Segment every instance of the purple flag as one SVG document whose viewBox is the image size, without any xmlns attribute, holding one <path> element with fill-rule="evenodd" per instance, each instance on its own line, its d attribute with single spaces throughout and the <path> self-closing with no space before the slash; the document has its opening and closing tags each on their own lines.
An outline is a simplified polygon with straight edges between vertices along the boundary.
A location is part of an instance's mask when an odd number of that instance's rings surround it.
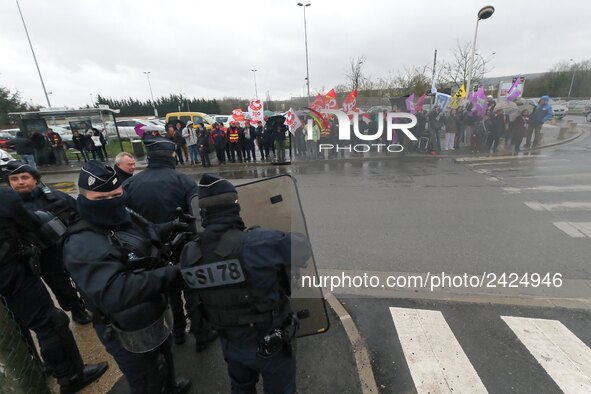
<svg viewBox="0 0 591 394">
<path fill-rule="evenodd" d="M 515 80 L 511 87 L 507 93 L 507 98 L 506 96 L 507 101 L 513 101 L 517 99 L 521 95 L 521 91 L 517 88 L 520 82 L 521 77 L 519 74 L 515 79 Z"/>
<path fill-rule="evenodd" d="M 415 94 L 413 92 L 405 101 L 406 108 L 410 113 L 415 114 L 416 112 L 415 106 L 414 103 Z"/>
<path fill-rule="evenodd" d="M 473 96 L 473 111 L 478 113 L 480 116 L 484 116 L 486 113 L 488 108 L 488 104 L 486 96 L 484 92 L 484 89 L 482 85 L 478 90 Z"/>
</svg>

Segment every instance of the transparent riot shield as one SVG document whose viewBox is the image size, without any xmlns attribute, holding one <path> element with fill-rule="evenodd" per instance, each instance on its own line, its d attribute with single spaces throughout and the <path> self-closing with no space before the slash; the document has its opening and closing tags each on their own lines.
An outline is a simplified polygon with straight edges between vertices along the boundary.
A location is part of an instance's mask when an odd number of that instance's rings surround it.
<svg viewBox="0 0 591 394">
<path fill-rule="evenodd" d="M 309 237 L 304 216 L 299 197 L 295 180 L 290 175 L 282 175 L 236 186 L 241 208 L 241 215 L 247 227 L 261 226 L 288 232 L 299 232 Z M 322 291 L 319 285 L 317 268 L 312 254 L 304 267 L 292 267 L 291 278 L 291 304 L 294 311 L 298 315 L 300 327 L 296 336 L 300 337 L 322 333 L 327 331 L 329 327 L 329 321 Z M 193 213 L 198 213 L 198 201 L 195 197 L 192 202 Z"/>
</svg>

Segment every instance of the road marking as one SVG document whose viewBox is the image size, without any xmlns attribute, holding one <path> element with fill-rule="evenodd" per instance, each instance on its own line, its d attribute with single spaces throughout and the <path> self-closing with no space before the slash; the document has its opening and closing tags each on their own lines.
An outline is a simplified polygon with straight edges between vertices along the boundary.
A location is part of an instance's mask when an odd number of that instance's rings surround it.
<svg viewBox="0 0 591 394">
<path fill-rule="evenodd" d="M 455 159 L 456 162 L 470 162 L 491 161 L 515 160 L 533 159 L 551 157 L 547 155 L 536 155 L 520 156 L 504 155 L 502 156 L 480 156 L 476 157 L 458 158 Z"/>
<path fill-rule="evenodd" d="M 528 201 L 523 203 L 535 211 L 586 211 L 591 210 L 591 202 L 565 202 L 553 204 L 546 204 L 540 203 L 536 201 Z"/>
<path fill-rule="evenodd" d="M 576 393 L 591 393 L 591 349 L 588 347 L 559 321 L 553 320 L 500 316 L 524 345 L 562 390 L 565 394 Z"/>
<path fill-rule="evenodd" d="M 541 175 L 537 175 L 517 176 L 505 175 L 505 177 L 513 179 L 520 179 L 541 178 L 553 178 L 558 177 L 562 178 L 569 177 L 577 177 L 575 178 L 587 177 L 591 176 L 591 172 L 584 172 L 572 173 L 573 172 L 566 174 L 557 174 Z"/>
<path fill-rule="evenodd" d="M 397 331 L 400 342 L 418 394 L 427 393 L 488 393 L 478 375 L 445 320 L 441 312 L 437 311 L 390 307 L 392 318 Z"/>
<path fill-rule="evenodd" d="M 520 164 L 522 163 L 517 163 L 514 161 L 499 161 L 495 162 L 491 162 L 473 163 L 467 164 L 465 165 L 472 167 L 481 166 L 485 166 L 500 165 L 498 166 L 507 165 L 513 165 Z M 540 160 L 540 164 L 543 164 L 551 162 L 561 162 L 566 161 L 570 162 L 572 160 L 566 159 L 542 159 L 544 160 Z M 531 165 L 536 165 L 537 163 L 533 162 L 535 163 L 523 163 L 523 166 L 529 166 L 527 167 L 521 167 L 524 168 L 532 168 Z"/>
<path fill-rule="evenodd" d="M 587 238 L 585 237 L 591 238 L 591 222 L 554 222 L 553 224 L 558 228 L 570 236 L 574 238 Z"/>
<path fill-rule="evenodd" d="M 591 185 L 574 185 L 572 186 L 542 186 L 521 188 L 507 187 L 503 188 L 504 191 L 513 194 L 518 194 L 522 192 L 591 192 Z"/>
</svg>

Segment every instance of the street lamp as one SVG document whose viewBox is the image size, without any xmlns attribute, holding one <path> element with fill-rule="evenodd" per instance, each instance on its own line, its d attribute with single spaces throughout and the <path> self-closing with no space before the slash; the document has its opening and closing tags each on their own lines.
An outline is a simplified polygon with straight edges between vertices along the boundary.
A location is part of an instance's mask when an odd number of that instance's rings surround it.
<svg viewBox="0 0 591 394">
<path fill-rule="evenodd" d="M 255 93 L 255 99 L 258 99 L 258 95 L 256 79 L 256 72 L 259 70 L 255 69 L 251 69 L 251 70 L 253 73 L 254 77 Z"/>
<path fill-rule="evenodd" d="M 38 73 L 47 102 L 49 108 L 51 108 L 51 104 L 49 98 L 49 94 L 46 89 L 38 63 L 36 57 L 30 38 L 26 25 L 20 6 L 18 0 L 16 0 L 17 7 L 20 15 L 30 47 L 34 60 Z"/>
<path fill-rule="evenodd" d="M 157 110 L 155 106 L 154 98 L 151 85 L 149 74 L 152 73 L 149 71 L 147 72 L 143 72 L 147 77 L 147 79 L 151 96 L 152 105 L 154 110 L 154 114 L 156 118 L 158 118 L 158 114 Z"/>
<path fill-rule="evenodd" d="M 477 20 L 474 37 L 472 44 L 471 56 L 469 65 L 467 78 L 466 89 L 468 95 L 471 91 L 471 81 L 474 63 L 476 44 L 478 29 L 479 21 L 490 18 L 493 14 L 496 9 L 492 6 L 485 6 L 479 10 L 477 16 Z"/>
<path fill-rule="evenodd" d="M 571 93 L 574 81 L 576 70 L 576 62 L 574 62 L 574 58 L 573 60 L 571 57 L 570 62 L 573 62 L 573 72 L 569 89 L 568 94 L 569 99 L 571 97 Z"/>
<path fill-rule="evenodd" d="M 94 108 L 95 104 L 94 100 L 93 95 L 92 93 L 89 94 L 90 96 L 92 108 L 93 106 Z"/>
<path fill-rule="evenodd" d="M 305 38 L 306 68 L 307 94 L 308 106 L 310 103 L 310 91 L 309 70 L 308 52 L 307 35 L 306 13 L 306 7 L 312 6 L 310 2 L 305 4 L 301 3 L 297 3 L 298 6 L 303 7 L 304 15 L 304 24 Z"/>
</svg>

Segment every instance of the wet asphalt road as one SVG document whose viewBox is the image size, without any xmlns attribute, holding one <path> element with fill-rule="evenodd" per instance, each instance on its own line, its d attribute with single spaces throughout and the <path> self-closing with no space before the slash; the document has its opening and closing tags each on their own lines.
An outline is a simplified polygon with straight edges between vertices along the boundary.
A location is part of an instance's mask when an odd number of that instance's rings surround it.
<svg viewBox="0 0 591 394">
<path fill-rule="evenodd" d="M 275 166 L 246 170 L 224 168 L 220 174 L 238 183 L 289 172 L 296 178 L 318 266 L 322 273 L 344 272 L 349 275 L 358 275 L 368 272 L 380 274 L 425 273 L 471 274 L 492 273 L 560 273 L 564 280 L 562 288 L 551 292 L 551 298 L 591 300 L 591 227 L 586 227 L 591 221 L 591 128 L 587 128 L 587 133 L 573 142 L 544 150 L 534 155 L 498 159 L 486 156 L 460 161 L 448 158 L 396 158 L 381 160 L 360 160 L 305 163 L 288 167 Z M 510 291 L 498 286 L 487 290 L 477 303 L 471 303 L 473 294 L 470 290 L 461 289 L 452 303 L 439 295 L 434 300 L 416 299 L 387 289 L 378 294 L 366 289 L 334 289 L 356 322 L 370 352 L 374 372 L 381 392 L 416 392 L 417 381 L 413 381 L 409 362 L 402 350 L 400 336 L 388 308 L 425 309 L 440 311 L 488 392 L 550 393 L 558 391 L 560 386 L 503 320 L 500 316 L 520 316 L 558 321 L 580 340 L 582 352 L 588 352 L 591 345 L 591 315 L 588 310 L 556 307 L 540 307 L 538 300 L 546 294 L 523 288 Z M 500 306 L 486 304 L 487 294 L 507 296 Z M 426 291 L 421 298 L 430 298 Z"/>
</svg>

